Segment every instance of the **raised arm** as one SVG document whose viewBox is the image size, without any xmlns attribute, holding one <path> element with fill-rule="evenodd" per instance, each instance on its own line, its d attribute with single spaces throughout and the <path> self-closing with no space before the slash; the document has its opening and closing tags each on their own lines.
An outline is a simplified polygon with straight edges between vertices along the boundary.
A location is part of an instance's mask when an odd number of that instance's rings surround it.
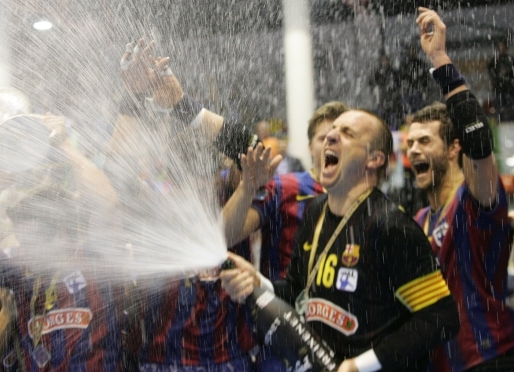
<svg viewBox="0 0 514 372">
<path fill-rule="evenodd" d="M 125 125 L 130 129 L 130 125 L 136 125 L 130 120 L 143 117 L 148 110 L 163 113 L 172 116 L 180 122 L 183 127 L 199 127 L 203 129 L 202 133 L 213 140 L 219 150 L 234 161 L 240 168 L 240 154 L 245 154 L 248 147 L 255 148 L 259 140 L 257 136 L 239 123 L 232 123 L 221 116 L 209 111 L 182 90 L 181 84 L 168 66 L 169 57 L 155 59 L 152 55 L 155 43 L 151 41 L 148 45 L 142 38 L 135 47 L 131 44 L 127 44 L 125 53 L 121 60 L 122 75 L 125 85 L 126 93 L 120 106 L 120 117 L 118 121 L 119 125 Z M 116 148 L 115 144 L 111 142 L 110 148 Z M 117 140 L 113 135 L 113 141 Z"/>
<path fill-rule="evenodd" d="M 117 202 L 117 195 L 109 180 L 102 170 L 97 167 L 94 163 L 85 156 L 75 147 L 70 142 L 65 132 L 65 119 L 66 118 L 48 113 L 44 115 L 32 115 L 42 120 L 49 132 L 52 140 L 61 150 L 71 163 L 77 180 L 78 191 L 83 199 L 89 203 L 91 202 L 100 203 L 106 206 L 114 206 Z"/>
<path fill-rule="evenodd" d="M 464 80 L 446 52 L 446 26 L 436 12 L 427 8 L 419 7 L 420 13 L 416 21 L 420 29 L 421 35 L 421 44 L 424 51 L 432 63 L 433 67 L 432 75 L 439 84 L 446 100 L 447 108 L 463 153 L 463 170 L 467 184 L 472 194 L 482 207 L 487 208 L 493 207 L 495 203 L 498 183 L 498 170 L 493 151 L 493 135 L 487 119 L 476 98 L 466 85 Z"/>
<path fill-rule="evenodd" d="M 248 236 L 257 229 L 260 223 L 260 215 L 251 207 L 254 196 L 260 187 L 265 185 L 272 177 L 283 156 L 279 155 L 270 160 L 270 149 L 265 149 L 260 142 L 255 149 L 249 147 L 246 155 L 242 155 L 240 163 L 243 177 L 237 189 L 224 206 L 223 211 L 223 216 L 225 228 L 225 233 L 228 246 L 232 246 Z"/>
</svg>

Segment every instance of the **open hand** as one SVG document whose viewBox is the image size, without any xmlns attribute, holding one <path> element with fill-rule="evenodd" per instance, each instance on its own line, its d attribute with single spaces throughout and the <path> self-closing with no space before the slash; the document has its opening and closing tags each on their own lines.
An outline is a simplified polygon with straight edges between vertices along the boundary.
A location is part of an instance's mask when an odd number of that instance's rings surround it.
<svg viewBox="0 0 514 372">
<path fill-rule="evenodd" d="M 246 155 L 241 155 L 241 165 L 243 176 L 243 184 L 254 194 L 260 187 L 265 185 L 273 176 L 282 158 L 281 154 L 276 156 L 270 160 L 271 150 L 270 148 L 265 149 L 262 143 L 260 143 L 254 148 L 256 149 L 249 148 Z"/>
<path fill-rule="evenodd" d="M 140 39 L 135 46 L 131 43 L 126 45 L 126 50 L 120 62 L 122 77 L 128 90 L 133 93 L 151 93 L 151 95 L 157 95 L 158 104 L 163 107 L 172 107 L 175 104 L 182 99 L 183 92 L 179 82 L 172 73 L 168 65 L 170 57 L 160 57 L 154 58 L 152 55 L 156 44 L 154 40 L 147 44 L 144 39 Z M 165 106 L 164 103 L 168 104 L 170 106 Z"/>
</svg>

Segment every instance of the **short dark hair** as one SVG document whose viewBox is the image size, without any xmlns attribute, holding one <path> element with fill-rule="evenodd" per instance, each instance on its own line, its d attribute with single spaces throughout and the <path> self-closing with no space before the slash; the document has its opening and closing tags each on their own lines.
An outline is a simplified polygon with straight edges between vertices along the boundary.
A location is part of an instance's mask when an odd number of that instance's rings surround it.
<svg viewBox="0 0 514 372">
<path fill-rule="evenodd" d="M 385 178 L 386 172 L 388 167 L 389 159 L 393 151 L 393 139 L 391 131 L 389 127 L 383 119 L 373 112 L 366 109 L 359 108 L 354 110 L 358 111 L 363 112 L 373 117 L 376 121 L 378 125 L 378 131 L 370 146 L 371 151 L 377 150 L 382 152 L 385 156 L 384 164 L 377 169 L 377 174 L 379 183 Z"/>
<path fill-rule="evenodd" d="M 308 125 L 308 131 L 307 131 L 309 142 L 310 143 L 314 137 L 318 124 L 325 120 L 335 120 L 342 114 L 350 109 L 343 103 L 339 101 L 331 101 L 319 107 L 313 114 L 309 120 Z"/>
<path fill-rule="evenodd" d="M 423 108 L 416 112 L 413 117 L 412 122 L 426 123 L 433 121 L 440 121 L 439 135 L 443 140 L 447 147 L 449 147 L 457 137 L 455 133 L 454 129 L 445 104 L 436 101 L 430 105 Z"/>
</svg>

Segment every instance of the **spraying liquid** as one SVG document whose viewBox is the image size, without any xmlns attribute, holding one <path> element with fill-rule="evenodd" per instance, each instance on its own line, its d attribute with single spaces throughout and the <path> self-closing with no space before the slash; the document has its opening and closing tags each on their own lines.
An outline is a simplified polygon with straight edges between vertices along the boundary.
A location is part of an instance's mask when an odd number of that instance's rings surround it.
<svg viewBox="0 0 514 372">
<path fill-rule="evenodd" d="M 0 211 L 3 220 L 21 203 L 37 211 L 48 226 L 39 225 L 31 230 L 25 226 L 25 234 L 15 234 L 8 222 L 3 228 L 1 238 L 10 237 L 2 247 L 14 263 L 28 266 L 34 271 L 51 272 L 61 268 L 71 258 L 94 257 L 94 270 L 110 280 L 125 280 L 127 274 L 186 277 L 199 270 L 218 266 L 226 257 L 226 245 L 221 224 L 219 199 L 216 188 L 220 162 L 220 155 L 199 130 L 183 130 L 169 115 L 157 114 L 126 122 L 118 121 L 118 105 L 124 90 L 120 72 L 120 60 L 125 44 L 143 36 L 157 33 L 156 20 L 144 2 L 129 8 L 121 8 L 109 2 L 99 5 L 94 2 L 77 2 L 70 8 L 35 0 L 0 7 L 1 13 L 10 26 L 3 29 L 11 51 L 9 63 L 13 86 L 26 93 L 31 103 L 33 116 L 7 120 L 1 124 L 0 162 L 2 183 Z M 53 27 L 43 32 L 26 27 L 28 21 L 43 10 Z M 63 225 L 63 221 L 75 228 L 76 234 L 55 235 L 55 225 Z M 14 108 L 16 102 L 11 99 L 4 111 Z M 79 159 L 76 153 L 85 154 L 84 159 Z"/>
</svg>

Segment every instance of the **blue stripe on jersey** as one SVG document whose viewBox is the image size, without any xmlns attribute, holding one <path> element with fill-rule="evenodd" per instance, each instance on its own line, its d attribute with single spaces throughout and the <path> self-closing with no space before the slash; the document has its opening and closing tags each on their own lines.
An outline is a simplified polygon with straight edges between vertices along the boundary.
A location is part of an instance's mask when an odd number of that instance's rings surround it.
<svg viewBox="0 0 514 372">
<path fill-rule="evenodd" d="M 109 282 L 109 284 L 105 291 L 101 291 L 102 298 L 104 304 L 110 304 L 105 310 L 107 319 L 107 336 L 103 343 L 104 355 L 104 371 L 109 371 L 113 372 L 117 371 L 118 362 L 120 359 L 121 346 L 119 321 L 114 300 L 114 291 L 112 286 Z"/>
<path fill-rule="evenodd" d="M 468 323 L 477 346 L 477 352 L 483 360 L 488 360 L 497 356 L 509 341 L 501 333 L 510 332 L 504 329 L 491 328 L 490 324 L 496 324 L 494 313 L 501 312 L 505 314 L 501 318 L 505 322 L 505 315 L 512 320 L 499 327 L 512 327 L 514 323 L 514 311 L 508 311 L 504 304 L 507 293 L 507 286 L 506 265 L 509 234 L 506 222 L 501 220 L 507 207 L 507 199 L 503 188 L 499 187 L 499 198 L 497 206 L 491 211 L 478 210 L 467 187 L 462 186 L 459 190 L 457 197 L 460 202 L 456 206 L 455 213 L 452 220 L 447 221 L 453 229 L 448 231 L 443 246 L 447 245 L 446 239 L 453 239 L 455 267 L 446 267 L 448 281 L 454 280 L 459 285 L 455 287 L 456 294 L 462 301 L 461 315 L 464 325 Z M 460 347 L 466 348 L 470 345 L 459 345 L 458 341 L 462 338 L 458 336 L 445 345 L 444 350 L 456 371 L 464 371 L 468 366 L 469 361 L 463 360 Z M 451 270 L 457 269 L 457 276 L 453 277 Z M 503 275 L 502 283 L 498 283 L 497 277 Z M 461 333 L 469 334 L 465 328 L 461 327 Z M 502 344 L 496 344 L 499 336 Z M 483 291 L 492 293 L 484 296 Z M 483 240 L 483 247 L 478 244 Z M 448 263 L 442 262 L 443 266 Z"/>
<path fill-rule="evenodd" d="M 51 345 L 50 349 L 52 360 L 52 364 L 54 368 L 58 366 L 65 361 L 66 357 L 66 330 L 61 329 L 55 331 L 50 334 L 50 341 Z"/>
<path fill-rule="evenodd" d="M 171 298 L 171 301 L 178 301 L 174 313 L 170 329 L 167 331 L 165 346 L 166 344 L 166 356 L 165 363 L 182 365 L 182 352 L 181 354 L 183 334 L 185 329 L 185 325 L 190 318 L 194 306 L 196 302 L 197 294 L 197 288 L 193 281 L 186 285 L 186 280 L 181 280 L 178 294 L 178 298 Z M 159 319 L 159 314 L 157 314 L 155 319 Z M 158 327 L 163 325 L 157 324 Z"/>
<path fill-rule="evenodd" d="M 141 363 L 150 362 L 155 362 L 149 360 L 148 352 L 153 340 L 152 336 L 158 327 L 157 321 L 164 298 L 160 293 L 162 291 L 158 291 L 158 293 L 151 293 L 146 299 L 145 304 L 144 325 L 144 329 L 142 337 L 146 342 L 142 345 L 139 357 Z M 170 345 L 171 349 L 175 345 Z"/>
<path fill-rule="evenodd" d="M 280 214 L 280 207 L 284 198 L 284 193 L 281 176 L 275 177 L 276 193 L 273 202 L 270 203 L 269 216 L 267 229 L 269 230 L 269 245 L 267 245 L 267 251 L 269 273 L 269 277 L 272 281 L 280 279 L 280 263 L 279 246 L 283 228 L 283 221 Z M 263 248 L 266 247 L 265 241 L 262 244 Z"/>
<path fill-rule="evenodd" d="M 88 352 L 90 348 L 91 334 L 91 325 L 94 323 L 90 323 L 90 326 L 82 331 L 80 336 L 74 348 L 74 352 L 72 356 L 68 362 L 68 370 L 75 372 L 85 372 L 87 368 L 86 360 L 85 356 Z M 74 302 L 75 302 L 74 307 L 85 307 L 89 308 L 88 298 L 87 293 L 88 286 L 87 285 L 79 291 L 77 287 L 76 290 L 73 294 Z M 101 314 L 93 314 L 93 317 L 97 317 Z"/>
<path fill-rule="evenodd" d="M 228 340 L 227 338 L 228 345 L 223 345 L 229 348 L 230 360 L 233 360 L 241 357 L 245 353 L 241 350 L 241 346 L 239 343 L 237 328 L 238 320 L 238 306 L 234 302 L 229 299 L 226 300 L 228 307 L 227 315 L 225 319 L 225 324 L 228 335 Z"/>
<path fill-rule="evenodd" d="M 254 201 L 253 206 L 260 214 L 261 221 L 260 226 L 269 234 L 268 241 L 263 241 L 263 247 L 266 251 L 262 258 L 268 257 L 268 262 L 263 262 L 261 266 L 264 268 L 269 267 L 269 272 L 263 274 L 273 280 L 281 279 L 281 274 L 285 269 L 280 261 L 281 254 L 280 247 L 289 246 L 292 252 L 294 236 L 301 220 L 306 207 L 310 199 L 308 196 L 314 196 L 322 192 L 321 186 L 314 180 L 309 172 L 296 172 L 275 176 L 266 187 L 270 195 L 264 202 Z M 294 231 L 288 231 L 290 236 L 285 238 L 291 240 L 286 242 L 284 236 L 285 218 L 290 229 L 294 229 Z M 308 197 L 300 201 L 297 200 L 297 196 Z"/>
<path fill-rule="evenodd" d="M 454 245 L 455 249 L 458 273 L 459 277 L 457 279 L 461 285 L 464 302 L 461 311 L 465 311 L 467 318 L 471 321 L 475 338 L 488 339 L 494 344 L 494 340 L 487 324 L 485 321 L 487 309 L 484 309 L 479 291 L 473 280 L 473 265 L 476 264 L 472 259 L 472 254 L 470 254 L 471 244 L 469 232 L 470 226 L 466 224 L 474 222 L 467 221 L 466 212 L 462 203 L 459 203 L 455 212 L 454 221 L 455 227 L 462 225 L 468 228 L 453 229 L 454 233 L 459 233 L 454 236 Z M 460 356 L 461 352 L 453 356 L 454 364 L 459 366 L 459 368 L 465 368 L 465 364 L 461 364 L 462 360 L 457 361 L 455 357 Z M 458 192 L 458 196 L 459 200 L 465 200 L 464 187 L 461 187 Z M 478 350 L 481 356 L 486 357 L 487 352 Z M 495 350 L 497 345 L 492 345 L 490 351 Z"/>
</svg>

